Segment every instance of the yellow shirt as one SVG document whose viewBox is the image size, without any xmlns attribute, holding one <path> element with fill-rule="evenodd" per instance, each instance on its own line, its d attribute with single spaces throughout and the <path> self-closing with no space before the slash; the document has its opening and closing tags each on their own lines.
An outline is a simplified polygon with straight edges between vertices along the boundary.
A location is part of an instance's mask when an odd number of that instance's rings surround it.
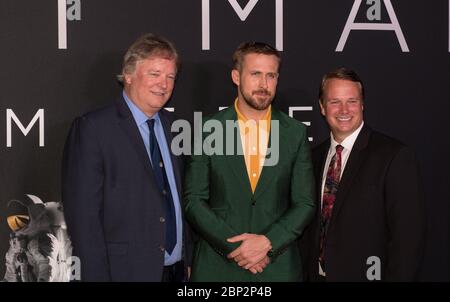
<svg viewBox="0 0 450 302">
<path fill-rule="evenodd" d="M 252 192 L 254 192 L 260 176 L 264 162 L 267 150 L 270 131 L 271 111 L 271 106 L 267 111 L 267 113 L 264 118 L 258 121 L 247 119 L 239 110 L 237 104 L 237 98 L 235 104 L 235 109 L 237 113 L 239 127 L 246 167 L 251 186 Z"/>
</svg>

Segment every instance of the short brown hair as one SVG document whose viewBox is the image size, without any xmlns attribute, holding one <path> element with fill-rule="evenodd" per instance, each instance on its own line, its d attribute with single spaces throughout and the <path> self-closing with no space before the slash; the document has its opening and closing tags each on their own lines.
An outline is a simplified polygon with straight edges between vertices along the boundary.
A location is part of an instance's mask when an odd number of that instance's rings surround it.
<svg viewBox="0 0 450 302">
<path fill-rule="evenodd" d="M 150 33 L 146 33 L 138 38 L 129 48 L 125 54 L 123 58 L 122 70 L 122 74 L 118 75 L 117 77 L 120 82 L 123 82 L 124 74 L 129 74 L 135 71 L 137 61 L 145 59 L 151 56 L 156 56 L 166 58 L 171 60 L 175 60 L 177 67 L 179 67 L 179 57 L 176 49 L 173 43 L 163 37 Z"/>
<path fill-rule="evenodd" d="M 269 55 L 273 55 L 277 57 L 280 65 L 281 61 L 281 57 L 279 51 L 270 45 L 262 42 L 245 42 L 240 44 L 233 54 L 232 61 L 233 59 L 233 68 L 240 71 L 242 67 L 242 63 L 244 59 L 245 55 L 253 53 L 260 54 Z"/>
<path fill-rule="evenodd" d="M 363 102 L 364 100 L 365 94 L 364 90 L 364 86 L 362 81 L 356 72 L 352 70 L 342 67 L 327 73 L 323 76 L 320 87 L 319 92 L 319 99 L 322 104 L 324 104 L 323 96 L 324 92 L 324 88 L 327 81 L 331 79 L 337 79 L 346 80 L 358 83 L 360 84 L 360 91 L 362 99 Z"/>
</svg>

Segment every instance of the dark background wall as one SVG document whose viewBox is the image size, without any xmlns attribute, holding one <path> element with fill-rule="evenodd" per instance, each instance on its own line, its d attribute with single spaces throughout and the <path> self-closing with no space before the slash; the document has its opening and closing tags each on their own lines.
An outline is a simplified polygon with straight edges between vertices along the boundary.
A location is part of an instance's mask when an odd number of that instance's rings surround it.
<svg viewBox="0 0 450 302">
<path fill-rule="evenodd" d="M 26 193 L 38 196 L 44 201 L 60 201 L 60 163 L 64 141 L 71 122 L 76 116 L 110 102 L 121 92 L 114 76 L 120 72 L 122 55 L 135 38 L 145 32 L 154 32 L 165 36 L 176 44 L 184 62 L 170 105 L 180 118 L 192 120 L 194 110 L 208 114 L 232 103 L 236 94 L 230 78 L 231 54 L 241 41 L 258 40 L 276 45 L 276 19 L 282 20 L 282 51 L 283 62 L 275 105 L 286 113 L 298 106 L 312 106 L 312 111 L 293 111 L 293 117 L 311 123 L 308 129 L 313 146 L 327 137 L 328 129 L 320 114 L 317 99 L 317 90 L 322 74 L 337 67 L 344 66 L 357 70 L 366 85 L 365 121 L 374 128 L 401 140 L 415 149 L 419 161 L 425 189 L 428 224 L 427 243 L 421 275 L 423 281 L 450 281 L 450 225 L 450 207 L 448 190 L 450 186 L 449 133 L 448 124 L 450 108 L 449 86 L 450 82 L 449 0 L 426 1 L 392 0 L 392 5 L 410 51 L 403 52 L 394 31 L 352 30 L 342 52 L 335 50 L 355 0 L 324 0 L 310 1 L 284 0 L 259 0 L 243 23 L 227 0 L 132 0 L 123 1 L 91 0 L 67 0 L 67 47 L 60 49 L 58 44 L 58 0 L 27 1 L 23 0 L 1 0 L 0 5 L 0 182 L 0 257 L 4 257 L 8 247 L 7 202 L 13 199 L 24 199 Z M 362 0 L 355 23 L 392 23 L 382 0 L 380 20 L 368 20 L 366 14 L 376 1 Z M 25 137 L 15 122 L 11 123 L 11 147 L 7 146 L 8 121 L 7 113 L 12 111 L 25 128 L 40 109 L 42 115 Z M 210 48 L 202 49 L 202 2 L 209 3 Z M 284 6 L 276 17 L 276 2 Z M 0 264 L 0 278 L 4 273 L 4 260 Z M 44 133 L 39 131 L 39 121 L 44 122 Z M 243 8 L 248 0 L 236 1 Z M 40 134 L 44 140 L 44 146 L 39 146 Z"/>
</svg>

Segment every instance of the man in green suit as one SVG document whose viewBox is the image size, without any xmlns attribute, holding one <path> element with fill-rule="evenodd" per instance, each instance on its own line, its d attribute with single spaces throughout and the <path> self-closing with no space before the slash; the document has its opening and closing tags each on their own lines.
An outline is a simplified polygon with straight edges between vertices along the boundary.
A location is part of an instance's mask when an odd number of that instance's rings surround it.
<svg viewBox="0 0 450 302">
<path fill-rule="evenodd" d="M 202 139 L 206 138 L 201 155 L 195 152 L 188 162 L 185 178 L 184 207 L 186 217 L 198 235 L 192 268 L 191 281 L 302 281 L 302 265 L 299 250 L 296 241 L 310 221 L 314 213 L 313 176 L 310 152 L 304 125 L 270 106 L 276 92 L 281 54 L 275 49 L 264 43 L 245 43 L 240 45 L 233 55 L 234 66 L 231 76 L 238 89 L 238 95 L 234 105 L 210 117 L 204 124 L 203 129 L 209 123 L 209 129 L 225 129 L 224 135 L 207 146 L 207 137 L 203 134 Z"/>
</svg>

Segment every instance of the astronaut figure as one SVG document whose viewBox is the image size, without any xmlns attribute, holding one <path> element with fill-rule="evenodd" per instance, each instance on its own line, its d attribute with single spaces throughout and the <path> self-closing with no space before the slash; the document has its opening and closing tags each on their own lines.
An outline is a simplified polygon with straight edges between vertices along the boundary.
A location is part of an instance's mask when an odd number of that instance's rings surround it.
<svg viewBox="0 0 450 302">
<path fill-rule="evenodd" d="M 10 235 L 10 247 L 5 256 L 6 264 L 6 270 L 3 281 L 12 282 L 37 282 L 60 281 L 69 281 L 71 250 L 71 245 L 66 231 L 61 204 L 56 202 L 43 203 L 38 197 L 31 195 L 26 195 L 31 199 L 32 203 L 23 203 L 19 201 L 12 201 L 22 205 L 27 209 L 27 214 L 10 215 L 7 220 L 8 224 L 12 231 Z"/>
</svg>

